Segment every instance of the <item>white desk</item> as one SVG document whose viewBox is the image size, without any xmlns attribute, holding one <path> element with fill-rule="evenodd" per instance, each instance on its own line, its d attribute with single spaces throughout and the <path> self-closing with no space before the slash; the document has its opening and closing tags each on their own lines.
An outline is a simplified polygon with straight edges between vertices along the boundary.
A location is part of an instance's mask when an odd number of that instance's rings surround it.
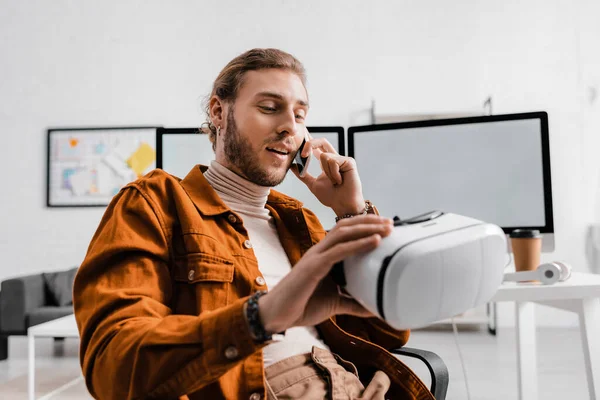
<svg viewBox="0 0 600 400">
<path fill-rule="evenodd" d="M 546 286 L 534 283 L 516 283 L 508 282 L 503 284 L 491 302 L 515 301 L 517 345 L 517 359 L 519 399 L 524 400 L 538 399 L 538 390 L 536 357 L 535 303 L 553 307 L 577 313 L 579 317 L 579 324 L 583 349 L 588 387 L 591 400 L 600 400 L 600 275 L 584 273 L 574 273 L 568 281 Z"/>
<path fill-rule="evenodd" d="M 28 386 L 28 395 L 30 400 L 35 400 L 35 338 L 40 337 L 47 337 L 78 338 L 79 335 L 74 314 L 72 314 L 64 317 L 30 327 L 27 332 L 29 349 L 28 353 L 29 361 Z M 41 399 L 48 399 L 57 394 L 76 384 L 84 378 L 78 377 L 72 381 L 53 391 L 43 396 Z"/>
</svg>

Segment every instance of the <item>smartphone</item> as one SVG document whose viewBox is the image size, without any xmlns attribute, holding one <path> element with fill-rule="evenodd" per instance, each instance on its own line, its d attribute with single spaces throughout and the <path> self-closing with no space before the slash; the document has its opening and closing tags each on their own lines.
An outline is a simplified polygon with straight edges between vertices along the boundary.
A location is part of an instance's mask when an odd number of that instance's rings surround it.
<svg viewBox="0 0 600 400">
<path fill-rule="evenodd" d="M 310 163 L 312 152 L 306 157 L 301 157 L 301 154 L 306 142 L 306 138 L 305 137 L 300 147 L 295 156 L 294 160 L 299 172 L 299 177 L 303 177 L 306 175 L 309 163 Z"/>
</svg>

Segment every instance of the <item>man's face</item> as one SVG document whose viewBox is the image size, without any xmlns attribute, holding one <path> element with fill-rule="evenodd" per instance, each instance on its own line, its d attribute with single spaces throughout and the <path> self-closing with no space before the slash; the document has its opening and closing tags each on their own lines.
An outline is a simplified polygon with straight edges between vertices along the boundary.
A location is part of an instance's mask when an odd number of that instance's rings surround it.
<svg viewBox="0 0 600 400">
<path fill-rule="evenodd" d="M 216 161 L 258 185 L 272 187 L 282 182 L 305 135 L 305 127 L 304 123 L 308 108 L 307 92 L 299 77 L 293 72 L 275 69 L 246 72 L 244 82 L 234 103 L 226 105 L 224 109 L 226 117 L 221 133 L 222 146 L 217 145 Z"/>
</svg>

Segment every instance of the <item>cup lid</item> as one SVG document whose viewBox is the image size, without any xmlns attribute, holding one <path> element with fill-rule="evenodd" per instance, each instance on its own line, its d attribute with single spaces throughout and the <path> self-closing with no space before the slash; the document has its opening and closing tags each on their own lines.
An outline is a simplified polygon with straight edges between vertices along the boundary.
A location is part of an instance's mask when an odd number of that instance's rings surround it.
<svg viewBox="0 0 600 400">
<path fill-rule="evenodd" d="M 529 229 L 514 229 L 509 235 L 510 238 L 537 238 L 541 237 L 540 231 L 539 230 Z"/>
</svg>

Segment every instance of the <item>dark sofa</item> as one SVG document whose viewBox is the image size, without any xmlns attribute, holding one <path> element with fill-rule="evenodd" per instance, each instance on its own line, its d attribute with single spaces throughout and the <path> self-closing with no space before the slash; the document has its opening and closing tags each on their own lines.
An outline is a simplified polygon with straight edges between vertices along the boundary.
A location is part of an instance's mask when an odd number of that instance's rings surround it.
<svg viewBox="0 0 600 400">
<path fill-rule="evenodd" d="M 7 279 L 0 284 L 0 360 L 5 360 L 8 356 L 8 337 L 12 335 L 26 335 L 29 327 L 68 315 L 73 313 L 72 296 L 73 282 L 77 268 L 73 268 L 65 271 L 42 273 Z"/>
</svg>

